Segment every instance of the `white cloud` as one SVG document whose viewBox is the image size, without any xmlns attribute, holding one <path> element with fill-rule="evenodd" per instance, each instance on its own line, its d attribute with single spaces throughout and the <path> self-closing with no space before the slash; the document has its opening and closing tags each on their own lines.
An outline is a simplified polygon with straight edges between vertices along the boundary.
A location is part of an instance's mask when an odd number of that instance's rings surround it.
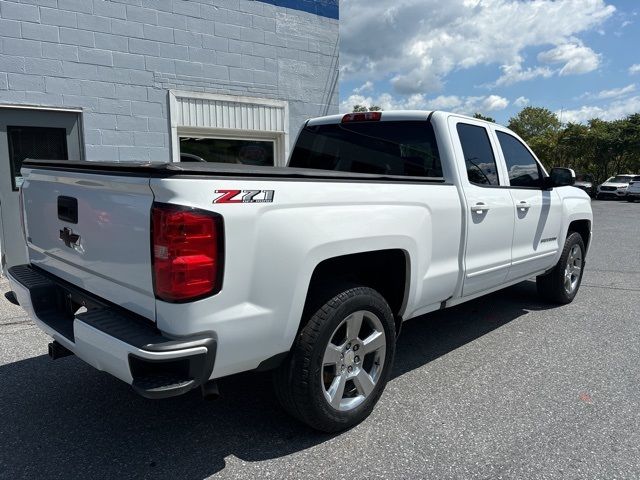
<svg viewBox="0 0 640 480">
<path fill-rule="evenodd" d="M 346 79 L 368 79 L 373 74 L 391 77 L 395 91 L 406 95 L 439 91 L 450 72 L 480 65 L 503 65 L 503 85 L 530 78 L 550 76 L 555 70 L 544 65 L 527 68 L 523 67 L 523 56 L 526 48 L 552 46 L 543 58 L 552 63 L 564 74 L 582 73 L 598 67 L 600 56 L 575 38 L 579 33 L 598 28 L 616 9 L 602 0 L 539 0 L 528 2 L 513 0 L 485 0 L 481 1 L 461 0 L 396 0 L 392 2 L 372 2 L 368 0 L 349 0 L 341 3 L 341 53 L 342 73 Z"/>
<path fill-rule="evenodd" d="M 635 64 L 629 67 L 629 74 L 632 75 L 640 73 L 640 64 Z"/>
<path fill-rule="evenodd" d="M 502 74 L 492 86 L 507 86 L 519 82 L 530 80 L 539 77 L 547 78 L 553 75 L 553 71 L 547 67 L 541 67 L 529 68 L 523 71 L 520 63 L 516 63 L 511 65 L 505 65 L 501 66 Z"/>
<path fill-rule="evenodd" d="M 624 87 L 600 91 L 594 98 L 601 99 L 607 99 L 619 97 L 624 96 L 633 92 L 636 90 L 636 84 L 631 84 Z"/>
<path fill-rule="evenodd" d="M 530 104 L 530 100 L 527 98 L 523 96 L 520 96 L 513 102 L 515 106 L 519 107 L 523 107 L 528 105 Z"/>
<path fill-rule="evenodd" d="M 617 98 L 629 95 L 636 91 L 636 83 L 622 87 L 616 88 L 603 90 L 597 93 L 587 92 L 577 97 L 576 96 L 576 100 L 582 100 L 586 99 L 597 100 L 601 100 Z"/>
<path fill-rule="evenodd" d="M 383 93 L 377 96 L 364 96 L 355 92 L 340 104 L 340 111 L 345 112 L 352 111 L 354 105 L 379 106 L 384 110 L 443 110 L 466 114 L 472 114 L 476 112 L 489 112 L 503 110 L 511 103 L 505 98 L 497 95 L 463 97 L 452 95 L 443 95 L 428 99 L 424 94 L 414 94 L 404 97 L 397 97 L 387 93 Z"/>
<path fill-rule="evenodd" d="M 357 94 L 359 94 L 368 91 L 372 91 L 374 86 L 373 82 L 367 80 L 364 84 L 359 87 L 354 89 L 353 92 Z"/>
<path fill-rule="evenodd" d="M 508 107 L 509 101 L 502 97 L 495 95 L 491 95 L 483 99 L 481 103 L 483 111 L 495 111 L 502 110 Z"/>
<path fill-rule="evenodd" d="M 440 110 L 453 111 L 459 108 L 463 105 L 464 102 L 465 101 L 458 96 L 454 95 L 441 95 L 429 101 L 429 107 L 435 110 Z M 425 100 L 425 109 L 427 103 Z"/>
<path fill-rule="evenodd" d="M 566 110 L 556 112 L 563 122 L 583 123 L 593 118 L 598 118 L 609 121 L 623 118 L 629 115 L 640 111 L 640 96 L 636 96 L 629 98 L 616 100 L 605 106 L 585 105 L 577 109 Z"/>
<path fill-rule="evenodd" d="M 588 47 L 584 46 L 580 41 L 562 44 L 550 50 L 543 52 L 538 55 L 538 60 L 543 63 L 550 64 L 564 64 L 558 73 L 562 76 L 566 75 L 587 73 L 597 69 L 600 66 L 601 56 Z"/>
</svg>

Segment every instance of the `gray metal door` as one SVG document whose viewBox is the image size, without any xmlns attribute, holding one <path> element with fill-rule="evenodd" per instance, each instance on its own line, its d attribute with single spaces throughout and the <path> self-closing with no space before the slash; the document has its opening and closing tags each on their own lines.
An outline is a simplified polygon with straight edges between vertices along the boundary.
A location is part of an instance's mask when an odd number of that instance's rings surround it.
<svg viewBox="0 0 640 480">
<path fill-rule="evenodd" d="M 45 159 L 78 160 L 83 159 L 83 151 L 80 141 L 80 129 L 79 114 L 74 112 L 16 108 L 0 108 L 0 215 L 1 239 L 0 246 L 3 270 L 11 266 L 27 262 L 26 253 L 20 220 L 19 207 L 19 188 L 22 182 L 20 168 L 24 158 Z"/>
</svg>

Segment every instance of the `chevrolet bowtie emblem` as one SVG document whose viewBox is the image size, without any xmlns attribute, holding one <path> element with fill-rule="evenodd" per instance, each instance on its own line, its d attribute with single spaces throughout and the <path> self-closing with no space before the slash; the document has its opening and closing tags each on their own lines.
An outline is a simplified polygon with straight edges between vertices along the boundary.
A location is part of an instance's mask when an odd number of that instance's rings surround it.
<svg viewBox="0 0 640 480">
<path fill-rule="evenodd" d="M 60 231 L 60 238 L 64 243 L 67 247 L 72 248 L 78 246 L 80 239 L 80 235 L 74 234 L 72 230 L 66 227 Z"/>
</svg>

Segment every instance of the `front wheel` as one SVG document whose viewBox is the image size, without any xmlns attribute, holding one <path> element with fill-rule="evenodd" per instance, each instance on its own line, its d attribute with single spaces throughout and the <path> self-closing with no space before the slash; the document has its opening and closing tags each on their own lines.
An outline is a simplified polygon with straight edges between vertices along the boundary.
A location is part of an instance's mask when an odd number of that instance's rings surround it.
<svg viewBox="0 0 640 480">
<path fill-rule="evenodd" d="M 571 231 L 565 242 L 562 254 L 558 262 L 552 271 L 536 278 L 537 290 L 541 297 L 548 301 L 561 304 L 567 304 L 572 302 L 576 295 L 579 289 L 583 275 L 585 254 L 585 246 L 580 234 Z"/>
<path fill-rule="evenodd" d="M 321 306 L 310 313 L 311 317 L 297 336 L 288 359 L 274 373 L 274 384 L 277 396 L 285 410 L 313 428 L 327 432 L 337 432 L 358 424 L 370 414 L 386 386 L 392 365 L 395 351 L 395 325 L 393 315 L 385 299 L 375 290 L 365 287 L 354 287 L 345 289 L 327 299 Z"/>
</svg>

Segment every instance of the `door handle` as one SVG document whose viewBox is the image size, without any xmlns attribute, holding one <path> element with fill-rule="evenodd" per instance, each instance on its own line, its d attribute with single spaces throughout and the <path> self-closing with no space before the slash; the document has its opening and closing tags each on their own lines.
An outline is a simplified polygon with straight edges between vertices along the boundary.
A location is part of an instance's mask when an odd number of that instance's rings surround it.
<svg viewBox="0 0 640 480">
<path fill-rule="evenodd" d="M 528 202 L 524 201 L 522 201 L 518 204 L 517 208 L 518 208 L 523 211 L 529 210 L 531 206 Z"/>
<path fill-rule="evenodd" d="M 490 209 L 486 204 L 482 202 L 479 202 L 474 205 L 470 207 L 473 213 L 480 214 L 484 213 Z"/>
</svg>

